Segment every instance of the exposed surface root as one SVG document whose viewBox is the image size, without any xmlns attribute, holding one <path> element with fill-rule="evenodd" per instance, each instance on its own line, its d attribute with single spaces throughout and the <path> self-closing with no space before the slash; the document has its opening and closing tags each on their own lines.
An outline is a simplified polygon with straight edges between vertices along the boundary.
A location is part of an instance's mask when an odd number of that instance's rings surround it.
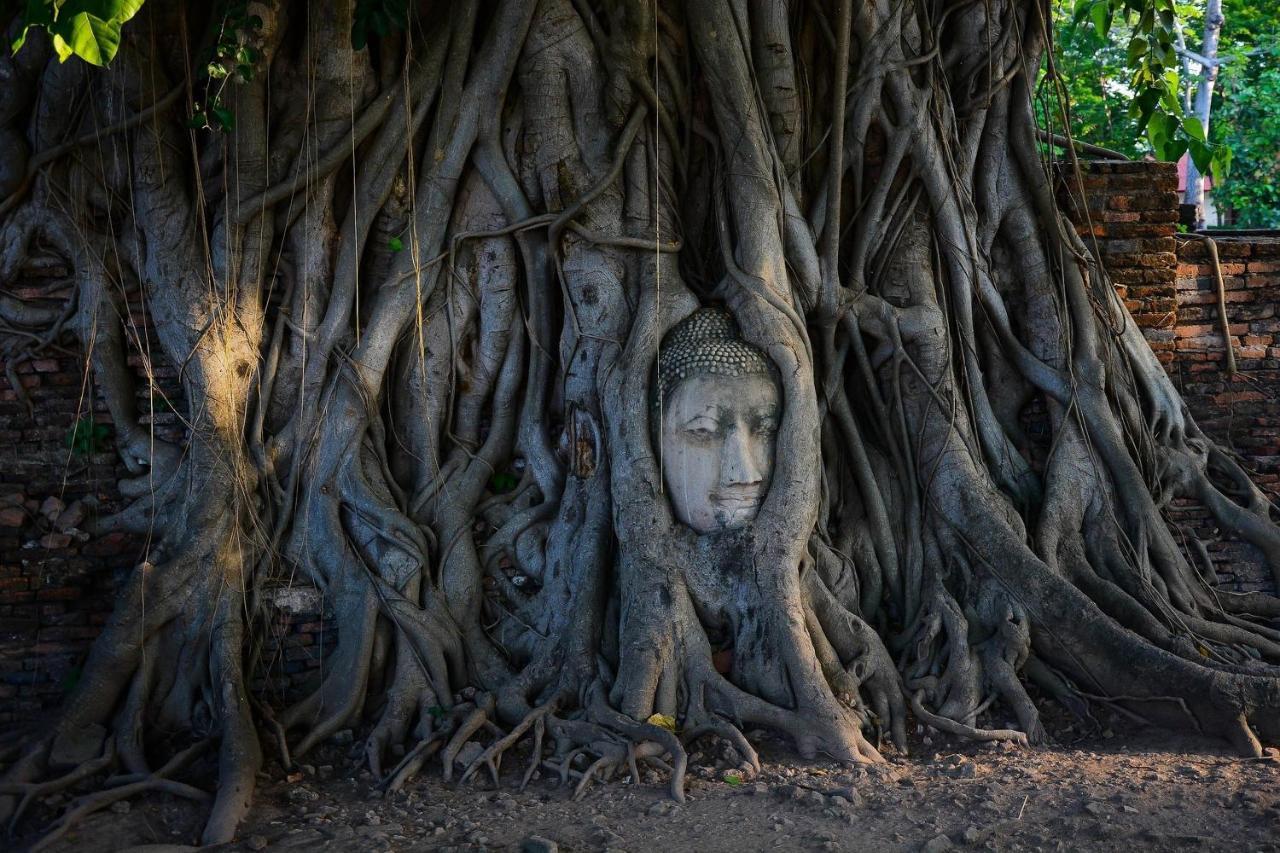
<svg viewBox="0 0 1280 853">
<path fill-rule="evenodd" d="M 156 789 L 211 803 L 204 842 L 231 842 L 251 801 L 266 737 L 287 769 L 340 731 L 365 733 L 364 759 L 386 792 L 401 790 L 438 757 L 445 781 L 503 783 L 504 759 L 529 747 L 518 785 L 550 769 L 579 797 L 611 778 L 660 767 L 680 801 L 692 743 L 715 737 L 748 778 L 761 767 L 747 730 L 782 733 L 800 754 L 876 768 L 886 741 L 904 752 L 912 723 L 972 739 L 1039 744 L 1046 736 L 1027 676 L 1084 719 L 1100 703 L 1157 723 L 1223 736 L 1249 755 L 1280 739 L 1280 606 L 1274 596 L 1220 591 L 1203 543 L 1179 541 L 1165 519 L 1174 499 L 1200 502 L 1227 535 L 1258 547 L 1280 581 L 1278 509 L 1196 426 L 1099 265 L 1058 210 L 1033 119 L 1039 61 L 1048 41 L 1040 3 L 1006 0 L 935 7 L 917 0 L 792 4 L 729 1 L 590 4 L 573 0 L 457 0 L 354 48 L 362 4 L 342 1 L 318 17 L 300 0 L 252 4 L 244 16 L 153 0 L 130 26 L 109 69 L 59 62 L 35 32 L 17 55 L 0 57 L 0 162 L 20 165 L 0 207 L 0 287 L 48 252 L 71 271 L 66 305 L 0 295 L 0 352 L 17 391 L 14 363 L 76 335 L 116 434 L 130 504 L 101 527 L 147 532 L 150 550 L 133 571 L 60 717 L 17 752 L 1 749 L 0 818 L 21 833 L 35 799 L 108 779 L 65 812 L 54 832 L 121 798 Z M 669 430 L 655 361 L 676 324 L 712 304 L 776 402 L 737 422 L 718 410 Z M 332 613 L 339 641 L 305 696 L 277 710 L 248 693 L 259 671 L 267 582 L 310 582 Z M 136 321 L 136 304 L 154 321 L 155 364 L 168 363 L 182 386 L 182 447 L 155 441 L 132 364 L 153 365 L 151 332 Z M 679 521 L 669 442 L 681 440 L 723 476 L 698 499 L 742 506 L 703 529 Z M 159 732 L 218 747 L 213 795 L 172 778 L 196 756 L 159 740 Z M 234 70 L 202 60 L 201 33 L 221 33 L 245 51 Z M 225 131 L 193 130 L 178 91 L 231 115 Z M 750 447 L 755 472 L 729 474 L 732 447 Z M 73 734 L 92 742 L 66 767 Z M 1018 729 L 987 726 L 997 709 Z"/>
</svg>

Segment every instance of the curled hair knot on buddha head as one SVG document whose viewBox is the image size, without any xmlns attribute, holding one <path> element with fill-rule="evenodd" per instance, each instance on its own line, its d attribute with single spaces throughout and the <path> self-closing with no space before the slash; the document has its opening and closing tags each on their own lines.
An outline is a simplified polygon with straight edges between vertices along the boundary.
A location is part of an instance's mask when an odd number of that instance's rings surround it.
<svg viewBox="0 0 1280 853">
<path fill-rule="evenodd" d="M 663 340 L 659 353 L 656 378 L 651 403 L 655 409 L 665 403 L 681 381 L 694 375 L 734 377 L 753 375 L 766 375 L 774 379 L 773 364 L 760 349 L 742 339 L 735 320 L 728 310 L 719 306 L 706 306 L 697 310 L 671 328 Z"/>
</svg>

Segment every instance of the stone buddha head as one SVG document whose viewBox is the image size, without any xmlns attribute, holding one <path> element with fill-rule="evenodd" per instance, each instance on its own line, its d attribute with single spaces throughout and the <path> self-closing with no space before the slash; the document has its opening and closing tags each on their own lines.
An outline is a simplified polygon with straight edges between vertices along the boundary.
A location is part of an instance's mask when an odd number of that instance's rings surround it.
<svg viewBox="0 0 1280 853">
<path fill-rule="evenodd" d="M 774 461 L 775 439 L 781 415 L 781 394 L 775 371 L 765 353 L 740 338 L 733 316 L 723 308 L 705 306 L 669 330 L 660 349 L 652 410 L 655 442 L 659 442 L 665 487 L 678 520 L 700 533 L 743 527 L 754 519 L 767 492 Z"/>
</svg>

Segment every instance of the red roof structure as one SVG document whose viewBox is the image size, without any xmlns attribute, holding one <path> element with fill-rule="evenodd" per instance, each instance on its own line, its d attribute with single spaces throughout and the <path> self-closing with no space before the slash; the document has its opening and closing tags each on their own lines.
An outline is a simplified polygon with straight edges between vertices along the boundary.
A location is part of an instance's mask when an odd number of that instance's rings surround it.
<svg viewBox="0 0 1280 853">
<path fill-rule="evenodd" d="M 1189 161 L 1189 154 L 1185 152 L 1177 162 L 1178 186 L 1178 194 L 1186 193 L 1187 169 Z M 1208 173 L 1204 173 L 1204 188 L 1205 192 L 1211 191 L 1214 187 L 1212 175 Z"/>
</svg>

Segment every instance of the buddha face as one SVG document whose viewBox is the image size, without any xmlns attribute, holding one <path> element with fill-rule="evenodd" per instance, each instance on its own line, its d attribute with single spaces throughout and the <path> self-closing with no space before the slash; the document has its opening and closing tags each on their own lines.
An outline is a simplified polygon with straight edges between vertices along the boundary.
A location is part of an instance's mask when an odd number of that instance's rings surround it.
<svg viewBox="0 0 1280 853">
<path fill-rule="evenodd" d="M 682 380 L 670 393 L 663 408 L 661 428 L 663 475 L 677 519 L 700 533 L 744 526 L 755 517 L 767 491 L 774 460 L 776 434 L 780 415 L 780 395 L 772 377 L 763 373 L 738 376 L 694 375 Z"/>
</svg>

